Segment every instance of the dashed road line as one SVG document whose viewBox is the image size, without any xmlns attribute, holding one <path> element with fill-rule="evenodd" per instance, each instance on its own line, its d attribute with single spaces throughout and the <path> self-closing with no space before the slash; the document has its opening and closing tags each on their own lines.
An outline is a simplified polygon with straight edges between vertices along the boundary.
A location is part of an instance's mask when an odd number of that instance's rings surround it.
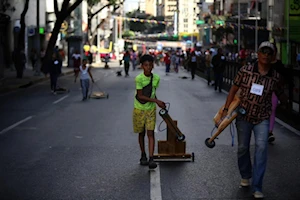
<svg viewBox="0 0 300 200">
<path fill-rule="evenodd" d="M 70 95 L 67 95 L 53 102 L 53 104 L 56 104 L 60 102 L 69 96 Z"/>
<path fill-rule="evenodd" d="M 153 200 L 162 200 L 161 186 L 160 179 L 160 169 L 159 164 L 155 170 L 150 170 L 150 199 Z"/>
<path fill-rule="evenodd" d="M 21 124 L 33 118 L 31 117 L 33 116 L 30 116 L 26 118 L 8 127 L 4 129 L 0 132 L 0 136 L 1 135 L 16 127 Z"/>
</svg>

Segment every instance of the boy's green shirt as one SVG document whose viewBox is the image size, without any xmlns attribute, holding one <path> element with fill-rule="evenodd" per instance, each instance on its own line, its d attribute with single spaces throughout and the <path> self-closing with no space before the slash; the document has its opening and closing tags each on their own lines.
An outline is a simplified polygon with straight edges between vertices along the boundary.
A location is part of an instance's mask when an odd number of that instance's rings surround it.
<svg viewBox="0 0 300 200">
<path fill-rule="evenodd" d="M 135 79 L 136 90 L 137 90 L 141 89 L 150 83 L 151 77 L 151 76 L 148 77 L 143 74 L 145 73 L 140 73 L 142 74 L 137 75 Z M 135 97 L 134 100 L 134 108 L 142 110 L 151 110 L 156 108 L 156 103 L 152 102 L 148 102 L 144 104 L 141 104 Z M 152 93 L 150 98 L 155 98 L 156 94 L 156 90 L 159 86 L 160 79 L 159 75 L 153 73 L 152 88 Z"/>
</svg>

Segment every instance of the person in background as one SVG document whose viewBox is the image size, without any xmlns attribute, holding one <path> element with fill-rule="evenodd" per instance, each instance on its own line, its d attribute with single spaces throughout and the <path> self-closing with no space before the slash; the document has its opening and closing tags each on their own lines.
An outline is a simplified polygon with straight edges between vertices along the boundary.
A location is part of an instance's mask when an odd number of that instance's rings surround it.
<svg viewBox="0 0 300 200">
<path fill-rule="evenodd" d="M 197 68 L 197 57 L 195 53 L 195 51 L 191 51 L 193 52 L 191 53 L 188 61 L 190 70 L 191 70 L 191 78 L 193 81 L 195 77 L 195 73 Z"/>
<path fill-rule="evenodd" d="M 74 50 L 76 51 L 72 54 L 73 65 L 75 80 L 75 82 L 77 78 L 80 70 L 79 69 L 79 68 L 81 64 L 81 55 L 78 50 Z"/>
<path fill-rule="evenodd" d="M 275 43 L 273 43 L 274 48 L 274 52 L 272 64 L 272 68 L 276 70 L 281 76 L 281 80 L 280 80 L 283 85 L 287 83 L 289 84 L 293 84 L 293 81 L 292 77 L 290 77 L 287 70 L 284 66 L 281 60 L 277 59 L 277 48 Z M 273 92 L 272 95 L 272 112 L 270 117 L 270 121 L 269 132 L 268 142 L 271 143 L 275 141 L 275 137 L 273 133 L 274 125 L 275 123 L 276 111 L 279 101 L 279 100 L 275 92 Z"/>
<path fill-rule="evenodd" d="M 36 64 L 38 60 L 38 56 L 37 52 L 35 48 L 32 48 L 30 56 L 31 63 L 32 65 L 32 69 L 33 71 L 36 70 Z"/>
<path fill-rule="evenodd" d="M 50 76 L 50 84 L 51 92 L 54 94 L 56 94 L 57 86 L 57 81 L 59 74 L 60 76 L 61 71 L 62 63 L 60 59 L 59 60 L 58 52 L 53 52 L 51 61 L 49 70 Z"/>
<path fill-rule="evenodd" d="M 218 52 L 214 57 L 213 55 L 212 62 L 215 79 L 215 91 L 216 91 L 219 89 L 220 94 L 222 92 L 223 76 L 223 74 L 225 70 L 226 63 L 226 59 L 221 48 L 219 48 L 217 52 Z"/>
<path fill-rule="evenodd" d="M 222 118 L 226 116 L 229 106 L 232 102 L 237 92 L 240 91 L 240 109 L 242 109 L 246 112 L 238 113 L 236 120 L 236 124 L 238 139 L 238 165 L 241 177 L 240 185 L 244 187 L 250 186 L 250 180 L 252 177 L 252 189 L 254 198 L 264 198 L 262 191 L 262 185 L 267 163 L 268 134 L 269 132 L 270 117 L 272 109 L 272 94 L 274 91 L 280 99 L 282 103 L 287 103 L 287 99 L 284 94 L 282 85 L 280 83 L 280 75 L 277 71 L 273 69 L 271 64 L 274 54 L 274 45 L 267 41 L 262 43 L 261 43 L 258 49 L 258 62 L 253 65 L 245 65 L 238 71 L 228 95 L 222 114 Z M 255 138 L 255 152 L 253 166 L 251 162 L 250 149 L 250 144 L 252 132 L 253 131 Z"/>
<path fill-rule="evenodd" d="M 136 69 L 137 61 L 137 53 L 133 50 L 131 55 L 131 59 L 133 71 Z"/>
<path fill-rule="evenodd" d="M 170 52 L 166 52 L 164 59 L 164 61 L 166 68 L 165 73 L 166 71 L 166 74 L 167 76 L 170 71 L 171 59 L 169 53 Z"/>
<path fill-rule="evenodd" d="M 92 75 L 90 66 L 88 65 L 87 64 L 87 59 L 83 59 L 82 64 L 79 68 L 80 70 L 80 82 L 82 90 L 82 94 L 83 96 L 82 101 L 83 101 L 87 100 L 88 96 L 90 82 L 90 78 L 91 78 L 93 83 L 94 83 L 94 80 Z M 75 81 L 76 83 L 76 78 Z"/>
<path fill-rule="evenodd" d="M 205 61 L 206 71 L 207 81 L 207 85 L 210 85 L 211 79 L 211 67 L 212 55 L 211 57 L 212 52 L 208 50 L 205 52 Z"/>
<path fill-rule="evenodd" d="M 298 52 L 296 59 L 298 66 L 299 68 L 300 66 L 300 52 Z M 299 49 L 299 51 L 300 51 L 300 50 Z"/>
<path fill-rule="evenodd" d="M 124 55 L 123 58 L 124 62 L 125 76 L 126 77 L 130 76 L 129 75 L 130 60 L 130 56 L 131 58 L 129 51 L 127 50 Z"/>
</svg>

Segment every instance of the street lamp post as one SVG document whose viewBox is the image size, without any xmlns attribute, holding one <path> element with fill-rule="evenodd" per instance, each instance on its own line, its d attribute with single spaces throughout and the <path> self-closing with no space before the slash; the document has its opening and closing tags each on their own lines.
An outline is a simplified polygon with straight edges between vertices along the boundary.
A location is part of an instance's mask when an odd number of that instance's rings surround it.
<svg viewBox="0 0 300 200">
<path fill-rule="evenodd" d="M 36 30 L 37 38 L 36 36 L 37 40 L 37 44 L 36 42 L 37 47 L 36 48 L 38 57 L 38 61 L 36 63 L 36 75 L 40 75 L 40 65 L 41 67 L 40 59 L 41 61 L 40 56 L 40 35 L 39 31 L 40 27 L 40 2 L 41 1 L 37 0 L 36 5 L 36 18 L 37 16 L 36 21 L 37 25 L 36 26 L 37 32 Z"/>
<path fill-rule="evenodd" d="M 290 37 L 289 39 L 290 35 L 290 18 L 289 20 L 290 12 L 290 0 L 287 0 L 287 7 L 286 5 L 287 9 L 286 7 L 287 11 L 287 30 L 286 28 L 287 32 L 286 34 L 287 36 L 287 64 L 290 64 Z"/>
<path fill-rule="evenodd" d="M 258 14 L 258 0 L 256 0 L 255 9 L 255 49 L 256 53 L 258 49 L 258 18 L 257 20 Z"/>
<path fill-rule="evenodd" d="M 241 22 L 241 18 L 240 14 L 241 16 L 240 0 L 238 0 L 238 52 L 240 52 L 240 45 L 241 47 L 240 38 L 240 31 Z"/>
</svg>

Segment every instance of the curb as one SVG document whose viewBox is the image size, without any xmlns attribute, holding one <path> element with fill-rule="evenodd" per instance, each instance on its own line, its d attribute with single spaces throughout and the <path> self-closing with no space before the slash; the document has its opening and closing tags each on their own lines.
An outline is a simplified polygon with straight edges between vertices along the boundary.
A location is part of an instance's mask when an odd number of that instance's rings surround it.
<svg viewBox="0 0 300 200">
<path fill-rule="evenodd" d="M 11 91 L 16 91 L 14 90 L 20 89 L 27 88 L 33 85 L 44 81 L 49 80 L 50 77 L 45 77 L 44 75 L 44 77 L 36 79 L 37 80 L 32 80 L 27 83 L 23 84 L 16 85 L 11 87 L 8 86 L 3 88 L 0 88 L 0 94 L 4 94 Z M 72 70 L 65 72 L 61 73 L 60 77 L 61 76 L 64 76 L 74 73 L 73 70 Z"/>
</svg>

